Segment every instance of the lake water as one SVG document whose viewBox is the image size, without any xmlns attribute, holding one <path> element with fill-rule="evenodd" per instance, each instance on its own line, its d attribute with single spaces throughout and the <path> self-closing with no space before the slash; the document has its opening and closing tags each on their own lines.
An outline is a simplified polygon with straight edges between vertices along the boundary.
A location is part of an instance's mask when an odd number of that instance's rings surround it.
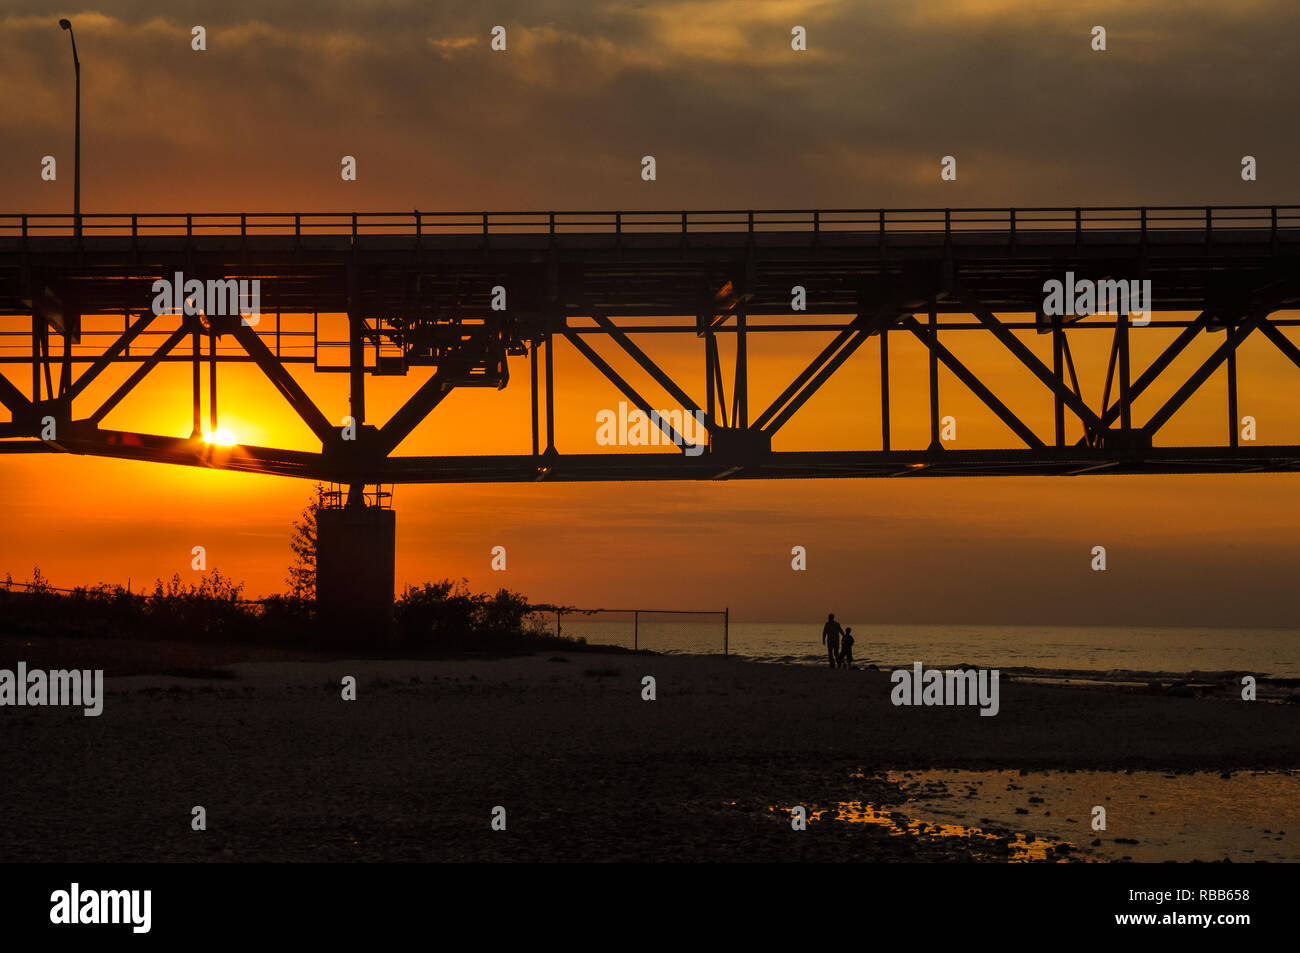
<svg viewBox="0 0 1300 953">
<path fill-rule="evenodd" d="M 890 668 L 909 666 L 918 659 L 927 666 L 950 667 L 961 663 L 1010 670 L 1053 672 L 1074 671 L 1097 673 L 1124 672 L 1172 673 L 1238 671 L 1277 678 L 1300 678 L 1300 629 L 1067 626 L 971 626 L 866 624 L 840 620 L 853 629 L 855 662 Z M 561 633 L 595 642 L 674 653 L 714 654 L 723 651 L 724 629 L 721 616 L 703 616 L 685 621 L 646 614 L 635 620 L 630 616 L 584 618 L 564 616 Z M 820 642 L 821 620 L 804 623 L 730 622 L 725 635 L 729 654 L 760 661 L 826 665 L 826 656 Z"/>
</svg>

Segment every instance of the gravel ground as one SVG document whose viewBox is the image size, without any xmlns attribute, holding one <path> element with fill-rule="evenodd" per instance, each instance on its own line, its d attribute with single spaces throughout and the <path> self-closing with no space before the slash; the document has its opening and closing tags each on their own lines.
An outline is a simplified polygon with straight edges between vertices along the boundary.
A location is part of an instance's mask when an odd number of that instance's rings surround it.
<svg viewBox="0 0 1300 953">
<path fill-rule="evenodd" d="M 1010 682 L 1002 686 L 1000 715 L 981 718 L 975 708 L 893 707 L 887 673 L 759 664 L 718 658 L 552 653 L 497 659 L 224 662 L 249 653 L 210 651 L 181 661 L 157 656 L 153 669 L 221 667 L 233 677 L 109 676 L 103 716 L 88 719 L 77 709 L 0 707 L 0 768 L 6 809 L 0 813 L 0 861 L 160 861 L 937 860 L 1003 860 L 1008 839 L 893 837 L 884 826 L 818 819 L 796 833 L 783 809 L 801 803 L 812 813 L 848 801 L 901 804 L 900 788 L 875 774 L 889 769 L 952 768 L 1222 770 L 1300 767 L 1299 707 Z M 342 701 L 339 681 L 348 674 L 357 678 L 357 700 Z M 491 811 L 498 804 L 507 810 L 507 831 L 490 830 Z M 207 809 L 207 831 L 191 831 L 192 806 Z M 657 678 L 657 700 L 641 700 L 644 675 Z"/>
</svg>

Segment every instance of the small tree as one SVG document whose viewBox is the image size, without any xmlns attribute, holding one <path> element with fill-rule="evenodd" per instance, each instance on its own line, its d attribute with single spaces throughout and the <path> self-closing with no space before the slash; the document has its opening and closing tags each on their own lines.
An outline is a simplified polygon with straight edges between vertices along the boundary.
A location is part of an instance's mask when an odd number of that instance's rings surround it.
<svg viewBox="0 0 1300 953">
<path fill-rule="evenodd" d="M 50 593 L 51 589 L 48 578 L 43 575 L 38 567 L 34 567 L 33 572 L 33 581 L 27 586 L 31 593 L 44 595 Z"/>
<path fill-rule="evenodd" d="M 289 587 L 289 597 L 305 601 L 315 601 L 316 590 L 317 514 L 323 504 L 324 486 L 318 483 L 314 487 L 314 497 L 303 511 L 300 519 L 294 523 L 290 546 L 295 556 L 286 581 Z"/>
</svg>

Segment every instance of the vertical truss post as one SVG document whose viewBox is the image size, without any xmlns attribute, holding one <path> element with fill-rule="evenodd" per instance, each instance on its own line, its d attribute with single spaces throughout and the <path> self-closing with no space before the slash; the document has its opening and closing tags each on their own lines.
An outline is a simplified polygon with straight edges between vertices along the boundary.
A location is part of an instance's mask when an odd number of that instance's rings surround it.
<svg viewBox="0 0 1300 953">
<path fill-rule="evenodd" d="M 1064 403 L 1062 395 L 1065 385 L 1063 357 L 1064 346 L 1063 331 L 1059 318 L 1054 318 L 1052 328 L 1053 366 L 1052 374 L 1056 386 L 1053 389 L 1054 413 L 1055 447 L 1061 448 L 1065 446 L 1064 421 Z"/>
<path fill-rule="evenodd" d="M 49 324 L 43 321 L 41 327 L 41 343 L 42 363 L 44 370 L 45 389 L 47 398 L 53 399 L 55 395 L 53 386 L 50 362 L 50 349 Z"/>
<path fill-rule="evenodd" d="M 553 335 L 548 329 L 545 340 L 546 345 L 545 360 L 546 417 L 547 453 L 553 453 L 555 449 L 554 436 L 554 396 Z"/>
<path fill-rule="evenodd" d="M 1236 349 L 1229 351 L 1227 359 L 1228 423 L 1229 446 L 1234 449 L 1239 447 L 1238 400 Z M 1235 331 L 1235 323 L 1230 322 L 1228 328 L 1229 335 Z"/>
<path fill-rule="evenodd" d="M 735 380 L 734 384 L 732 421 L 734 427 L 744 429 L 748 427 L 747 346 L 746 314 L 742 309 L 737 312 L 736 359 Z"/>
<path fill-rule="evenodd" d="M 61 399 L 66 396 L 71 386 L 71 339 L 72 335 L 70 321 L 65 318 L 65 326 L 61 336 L 63 343 L 58 395 Z"/>
<path fill-rule="evenodd" d="M 348 269 L 349 372 L 350 384 L 350 412 L 358 432 L 366 419 L 365 392 L 364 319 L 357 312 L 358 275 L 357 271 L 355 243 Z M 355 239 L 356 219 L 354 214 L 353 225 Z"/>
<path fill-rule="evenodd" d="M 350 410 L 356 426 L 360 427 L 365 419 L 365 386 L 364 341 L 362 333 L 362 319 L 349 315 L 351 327 L 350 344 Z"/>
<path fill-rule="evenodd" d="M 531 417 L 532 455 L 538 457 L 540 448 L 539 441 L 539 368 L 538 353 L 539 341 L 535 338 L 530 345 Z"/>
<path fill-rule="evenodd" d="M 40 320 L 36 311 L 33 311 L 31 330 L 32 376 L 32 403 L 41 401 L 40 365 L 39 360 L 40 353 L 39 338 Z"/>
<path fill-rule="evenodd" d="M 714 425 L 716 418 L 715 366 L 717 361 L 716 342 L 713 332 L 709 330 L 704 334 L 705 356 L 706 402 L 706 414 L 710 428 Z M 704 323 L 703 316 L 700 321 Z"/>
<path fill-rule="evenodd" d="M 216 338 L 215 327 L 211 327 L 209 339 L 209 355 L 210 359 L 209 378 L 210 385 L 209 402 L 210 432 L 214 437 L 218 428 Z"/>
<path fill-rule="evenodd" d="M 887 452 L 891 449 L 890 421 L 889 364 L 888 339 L 889 328 L 886 324 L 879 331 L 880 351 L 881 420 L 882 449 Z"/>
<path fill-rule="evenodd" d="M 199 439 L 202 434 L 201 409 L 201 346 L 199 326 L 196 318 L 192 338 L 192 439 Z"/>
<path fill-rule="evenodd" d="M 1119 357 L 1119 376 L 1121 411 L 1121 427 L 1125 430 L 1130 430 L 1132 425 L 1131 412 L 1129 322 L 1128 308 L 1122 308 L 1117 315 Z"/>
<path fill-rule="evenodd" d="M 937 313 L 935 302 L 932 298 L 929 305 L 928 325 L 929 377 L 929 393 L 931 436 L 930 450 L 942 449 L 940 439 L 938 401 L 938 336 Z"/>
</svg>

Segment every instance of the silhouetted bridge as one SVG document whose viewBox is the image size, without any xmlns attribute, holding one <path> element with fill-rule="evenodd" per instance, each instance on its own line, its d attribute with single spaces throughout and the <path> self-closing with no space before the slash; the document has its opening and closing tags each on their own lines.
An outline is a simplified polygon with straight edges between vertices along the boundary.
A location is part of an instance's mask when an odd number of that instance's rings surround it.
<svg viewBox="0 0 1300 953">
<path fill-rule="evenodd" d="M 0 452 L 61 451 L 304 477 L 341 483 L 722 479 L 958 475 L 1295 471 L 1300 446 L 1241 445 L 1237 407 L 1237 348 L 1251 334 L 1266 337 L 1300 370 L 1300 350 L 1282 330 L 1300 323 L 1278 315 L 1300 305 L 1300 206 L 1270 207 L 627 212 L 82 215 L 0 215 L 0 401 L 12 416 L 0 429 Z M 635 363 L 676 408 L 702 416 L 709 437 L 706 450 L 565 453 L 556 446 L 553 341 L 564 337 L 629 404 L 647 414 L 663 407 L 614 369 L 603 350 Z M 507 386 L 511 356 L 526 361 L 531 378 L 531 454 L 398 457 L 396 447 L 454 388 Z M 321 442 L 318 453 L 256 446 L 215 447 L 202 440 L 203 368 L 207 368 L 211 429 L 217 429 L 217 365 L 236 361 L 257 366 Z M 880 424 L 850 411 L 864 442 L 870 426 L 877 450 L 773 451 L 772 438 L 864 342 L 879 340 Z M 1092 280 L 1150 281 L 1156 314 L 1149 325 L 1178 331 L 1151 365 L 1132 367 L 1129 314 L 1044 316 L 1044 283 L 1069 273 Z M 171 361 L 192 365 L 191 438 L 105 429 L 100 423 L 155 367 Z M 929 444 L 909 450 L 892 446 L 889 339 L 900 333 L 920 341 L 929 351 Z M 260 280 L 261 321 L 249 327 L 237 317 L 153 313 L 154 281 L 178 272 L 187 278 Z M 984 334 L 1038 380 L 1053 423 L 1036 432 L 998 396 L 1000 381 L 969 367 L 942 343 L 955 332 Z M 771 405 L 750 407 L 747 340 L 756 333 L 834 334 Z M 1014 434 L 1012 446 L 944 450 L 937 393 L 942 364 Z M 1224 364 L 1228 376 L 1219 444 L 1165 447 L 1156 440 L 1167 421 Z M 350 414 L 361 427 L 350 441 L 289 373 L 294 364 L 350 376 Z M 636 341 L 662 334 L 698 337 L 704 378 L 689 387 L 663 369 Z M 389 420 L 370 422 L 366 414 L 366 377 L 431 370 Z M 1141 420 L 1133 406 L 1195 339 L 1217 332 L 1217 345 Z M 1088 329 L 1110 333 L 1107 376 L 1085 389 L 1075 368 L 1069 338 Z M 317 320 L 307 332 L 285 330 L 282 315 L 346 315 L 346 340 L 330 341 Z M 133 371 L 107 398 L 88 406 L 82 392 L 114 363 Z M 1023 339 L 1030 330 L 1047 337 L 1051 355 L 1042 360 Z M 806 290 L 806 311 L 792 308 L 795 285 Z M 665 441 L 681 441 L 673 421 L 662 419 Z M 720 339 L 735 357 L 724 373 Z M 998 312 L 1032 316 L 1019 322 L 1000 319 Z"/>
</svg>

